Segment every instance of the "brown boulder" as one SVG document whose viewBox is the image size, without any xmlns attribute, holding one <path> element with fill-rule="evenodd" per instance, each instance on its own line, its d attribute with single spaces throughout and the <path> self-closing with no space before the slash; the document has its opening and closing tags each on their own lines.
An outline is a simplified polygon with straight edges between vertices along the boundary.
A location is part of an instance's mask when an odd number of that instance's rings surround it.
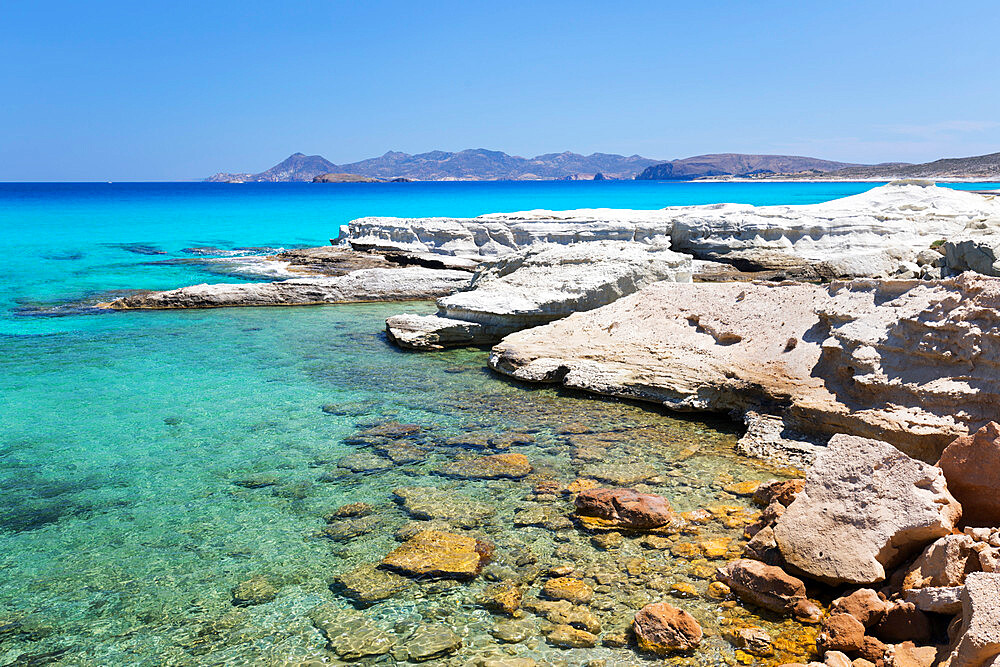
<svg viewBox="0 0 1000 667">
<path fill-rule="evenodd" d="M 832 613 L 846 613 L 851 615 L 855 618 L 866 628 L 870 628 L 881 621 L 889 605 L 872 589 L 863 588 L 843 597 L 834 600 L 832 607 Z"/>
<path fill-rule="evenodd" d="M 760 607 L 781 613 L 787 613 L 809 622 L 818 622 L 823 613 L 817 605 L 808 600 L 804 583 L 778 567 L 747 559 L 738 559 L 730 562 L 717 570 L 717 579 L 728 586 L 742 600 Z"/>
<path fill-rule="evenodd" d="M 802 491 L 805 485 L 805 479 L 793 479 L 789 480 L 776 480 L 762 484 L 757 488 L 753 496 L 754 502 L 762 506 L 766 507 L 772 503 L 776 502 L 786 507 L 791 504 L 797 494 Z"/>
<path fill-rule="evenodd" d="M 585 527 L 602 528 L 612 528 L 641 531 L 659 528 L 669 524 L 674 518 L 672 508 L 666 499 L 658 495 L 641 493 L 629 488 L 600 488 L 584 490 L 576 497 L 575 504 L 577 517 Z"/>
<path fill-rule="evenodd" d="M 646 605 L 636 615 L 632 626 L 640 649 L 660 655 L 665 655 L 674 651 L 685 651 L 695 648 L 700 644 L 703 634 L 700 625 L 688 612 L 679 609 L 668 603 L 656 603 Z"/>
<path fill-rule="evenodd" d="M 944 449 L 938 464 L 943 471 L 951 494 L 962 504 L 964 521 L 967 525 L 992 527 L 1000 525 L 1000 423 L 990 422 L 975 433 L 957 438 Z"/>
<path fill-rule="evenodd" d="M 860 649 L 863 645 L 865 633 L 865 626 L 856 618 L 852 615 L 847 613 L 835 613 L 825 619 L 822 624 L 820 633 L 817 640 L 817 645 L 826 651 L 835 651 L 854 652 Z"/>
</svg>

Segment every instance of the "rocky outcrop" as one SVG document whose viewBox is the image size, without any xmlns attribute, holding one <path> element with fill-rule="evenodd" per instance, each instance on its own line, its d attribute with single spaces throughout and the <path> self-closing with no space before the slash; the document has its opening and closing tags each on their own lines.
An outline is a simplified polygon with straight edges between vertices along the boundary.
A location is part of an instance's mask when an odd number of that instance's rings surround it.
<svg viewBox="0 0 1000 667">
<path fill-rule="evenodd" d="M 813 578 L 833 584 L 867 584 L 885 580 L 888 569 L 931 541 L 951 532 L 961 515 L 961 507 L 950 495 L 940 469 L 909 457 L 885 442 L 837 434 L 807 474 L 805 487 L 778 520 L 774 530 L 775 539 L 787 563 Z"/>
<path fill-rule="evenodd" d="M 752 411 L 778 416 L 789 429 L 819 437 L 845 433 L 882 439 L 921 459 L 934 461 L 954 438 L 979 428 L 995 418 L 1000 388 L 1000 280 L 967 274 L 939 281 L 889 281 L 857 280 L 826 285 L 741 283 L 695 284 L 660 282 L 602 308 L 510 335 L 493 348 L 489 363 L 495 370 L 525 381 L 555 383 L 602 394 L 656 402 L 674 410 L 746 413 Z"/>
<path fill-rule="evenodd" d="M 904 181 L 821 204 L 778 206 L 723 204 L 672 207 L 658 210 L 583 209 L 572 211 L 534 211 L 486 215 L 475 218 L 362 218 L 350 222 L 348 240 L 355 247 L 430 252 L 475 257 L 504 255 L 536 243 L 547 242 L 564 244 L 600 240 L 619 240 L 660 245 L 704 259 L 724 261 L 745 270 L 781 269 L 806 278 L 883 277 L 899 274 L 930 273 L 944 265 L 940 253 L 925 253 L 934 244 L 968 233 L 982 234 L 1000 220 L 1000 201 L 982 195 L 936 187 L 924 181 Z"/>
<path fill-rule="evenodd" d="M 1000 424 L 991 421 L 973 434 L 958 438 L 946 447 L 938 464 L 944 472 L 950 491 L 962 503 L 964 524 L 975 526 L 1000 527 Z"/>
<path fill-rule="evenodd" d="M 268 283 L 219 284 L 201 284 L 168 291 L 141 293 L 98 305 L 104 308 L 119 310 L 146 309 L 174 309 L 243 306 L 279 306 L 380 301 L 398 301 L 427 299 L 451 293 L 467 287 L 471 275 L 466 271 L 436 270 L 414 267 L 393 269 L 362 269 L 337 277 L 300 278 Z"/>
<path fill-rule="evenodd" d="M 493 342 L 514 331 L 546 323 L 576 312 L 591 310 L 607 304 L 657 281 L 691 281 L 691 258 L 657 246 L 611 241 L 568 245 L 538 244 L 481 266 L 473 278 L 471 289 L 437 299 L 438 313 L 434 316 L 398 315 L 387 319 L 387 331 L 390 338 L 402 347 L 425 349 Z"/>
</svg>

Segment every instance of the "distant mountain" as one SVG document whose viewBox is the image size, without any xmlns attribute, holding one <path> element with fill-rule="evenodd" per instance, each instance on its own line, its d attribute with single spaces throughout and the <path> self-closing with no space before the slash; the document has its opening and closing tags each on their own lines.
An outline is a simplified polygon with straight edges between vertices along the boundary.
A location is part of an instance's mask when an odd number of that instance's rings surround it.
<svg viewBox="0 0 1000 667">
<path fill-rule="evenodd" d="M 961 158 L 948 158 L 920 164 L 893 163 L 868 166 L 856 166 L 827 173 L 821 177 L 841 180 L 854 179 L 867 179 L 890 180 L 900 178 L 960 178 L 996 180 L 1000 177 L 1000 152 L 984 155 Z"/>
<path fill-rule="evenodd" d="M 205 180 L 212 182 L 285 182 L 302 181 L 309 182 L 319 175 L 332 172 L 342 171 L 339 167 L 319 155 L 307 156 L 302 153 L 294 153 L 282 162 L 267 170 L 257 174 L 241 173 L 237 174 L 229 173 L 218 173 Z"/>
<path fill-rule="evenodd" d="M 531 158 L 512 156 L 502 152 L 483 149 L 471 149 L 457 152 L 434 151 L 415 155 L 399 152 L 388 152 L 381 156 L 347 164 L 336 165 L 321 157 L 296 153 L 274 167 L 260 174 L 238 173 L 219 173 L 206 180 L 214 182 L 246 182 L 309 181 L 324 174 L 354 174 L 378 179 L 443 180 L 548 180 L 592 178 L 599 173 L 606 179 L 630 179 L 647 167 L 660 161 L 635 155 L 631 156 L 597 153 L 586 156 L 569 152 L 541 155 Z"/>
<path fill-rule="evenodd" d="M 635 180 L 692 180 L 700 178 L 725 176 L 750 177 L 778 174 L 800 174 L 804 172 L 821 173 L 829 172 L 859 165 L 798 156 L 738 154 L 729 153 L 702 155 L 661 163 L 648 167 L 637 176 Z"/>
</svg>

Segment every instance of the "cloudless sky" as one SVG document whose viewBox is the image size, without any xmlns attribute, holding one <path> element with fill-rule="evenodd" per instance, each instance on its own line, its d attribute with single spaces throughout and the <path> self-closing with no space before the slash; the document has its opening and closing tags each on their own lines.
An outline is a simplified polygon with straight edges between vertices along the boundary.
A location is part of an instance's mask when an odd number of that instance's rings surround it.
<svg viewBox="0 0 1000 667">
<path fill-rule="evenodd" d="M 623 153 L 670 159 L 711 152 L 786 153 L 857 162 L 916 161 L 1000 151 L 1000 6 L 995 1 L 769 2 L 734 1 L 575 2 L 252 1 L 146 2 L 107 0 L 88 2 L 0 0 L 0 180 L 172 180 L 201 178 L 218 171 L 262 171 L 296 150 L 344 163 L 396 150 L 414 152 L 484 147 L 524 156 L 563 151 Z"/>
</svg>

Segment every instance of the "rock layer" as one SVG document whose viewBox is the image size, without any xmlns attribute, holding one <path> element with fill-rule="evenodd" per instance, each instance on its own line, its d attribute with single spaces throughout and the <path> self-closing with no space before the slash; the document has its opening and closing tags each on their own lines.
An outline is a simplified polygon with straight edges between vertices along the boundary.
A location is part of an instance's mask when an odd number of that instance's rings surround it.
<svg viewBox="0 0 1000 667">
<path fill-rule="evenodd" d="M 587 311 L 610 303 L 645 286 L 661 280 L 691 282 L 691 258 L 670 251 L 664 247 L 615 241 L 604 241 L 569 245 L 539 244 L 482 265 L 473 278 L 471 289 L 437 299 L 438 313 L 434 316 L 400 315 L 390 317 L 386 324 L 390 339 L 404 347 L 419 349 L 435 349 L 448 346 L 492 343 L 511 332 L 549 322 L 574 312 Z"/>
<path fill-rule="evenodd" d="M 903 181 L 821 204 L 781 206 L 757 206 L 734 204 L 671 207 L 658 210 L 585 209 L 570 211 L 532 211 L 486 215 L 469 219 L 447 218 L 362 218 L 350 222 L 347 239 L 354 248 L 436 253 L 472 257 L 502 256 L 536 243 L 570 244 L 583 241 L 614 240 L 664 245 L 699 258 L 721 260 L 745 269 L 784 269 L 813 277 L 884 277 L 899 273 L 904 262 L 920 268 L 917 259 L 936 242 L 968 234 L 990 237 L 1000 220 L 1000 201 L 974 193 L 936 187 L 925 181 Z M 946 261 L 933 253 L 920 258 L 933 267 Z"/>
<path fill-rule="evenodd" d="M 797 432 L 821 436 L 845 433 L 882 439 L 921 459 L 933 461 L 950 441 L 993 420 L 1000 394 L 1000 280 L 967 274 L 939 281 L 889 281 L 857 280 L 826 285 L 741 283 L 695 284 L 660 282 L 602 308 L 510 335 L 492 349 L 490 366 L 521 380 L 556 383 L 601 394 L 658 402 L 674 410 L 756 412 L 776 415 Z"/>
<path fill-rule="evenodd" d="M 454 292 L 467 286 L 470 279 L 469 272 L 411 267 L 395 269 L 362 269 L 337 277 L 299 278 L 269 283 L 217 284 L 202 284 L 166 291 L 142 293 L 117 299 L 100 307 L 117 310 L 146 309 L 174 309 L 243 306 L 278 306 L 429 299 Z"/>
<path fill-rule="evenodd" d="M 813 578 L 834 584 L 866 584 L 885 580 L 888 569 L 929 542 L 951 532 L 961 515 L 961 507 L 949 493 L 941 469 L 909 457 L 885 442 L 837 434 L 819 456 L 807 475 L 804 488 L 781 516 L 774 529 L 775 539 L 787 563 Z"/>
</svg>

